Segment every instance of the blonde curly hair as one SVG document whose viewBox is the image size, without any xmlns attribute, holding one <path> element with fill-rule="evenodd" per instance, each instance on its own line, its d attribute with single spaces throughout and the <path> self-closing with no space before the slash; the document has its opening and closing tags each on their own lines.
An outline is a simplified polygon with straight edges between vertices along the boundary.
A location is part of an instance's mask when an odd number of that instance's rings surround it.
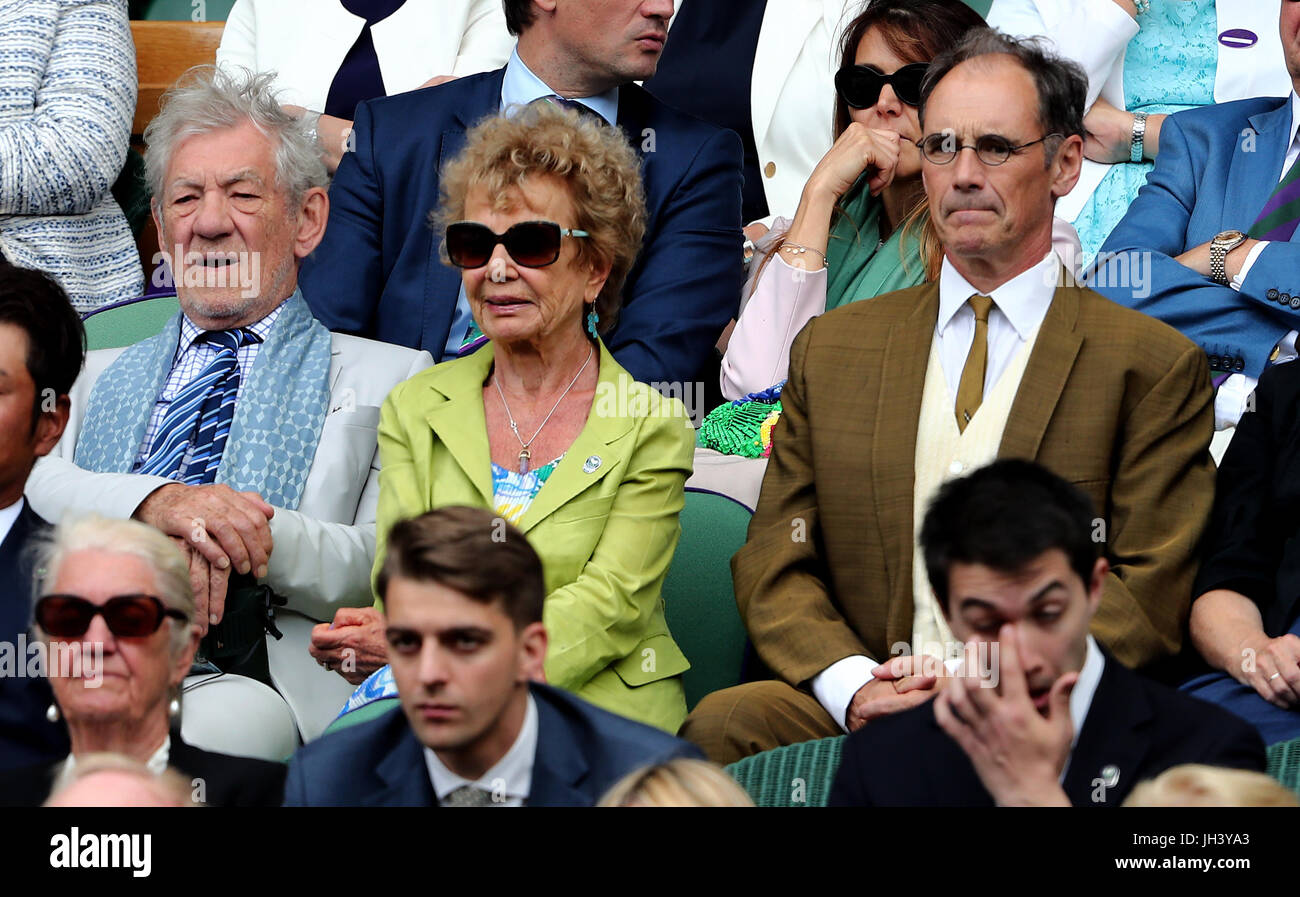
<svg viewBox="0 0 1300 897">
<path fill-rule="evenodd" d="M 639 159 L 621 131 L 575 111 L 549 103 L 534 103 L 506 115 L 493 115 L 479 122 L 468 132 L 466 146 L 442 171 L 440 207 L 430 215 L 430 222 L 441 237 L 449 223 L 463 219 L 467 196 L 474 188 L 484 188 L 498 210 L 510 207 L 509 190 L 546 177 L 565 184 L 577 218 L 572 226 L 589 234 L 577 242 L 577 264 L 593 269 L 608 264 L 610 273 L 594 304 L 599 317 L 598 332 L 603 336 L 615 324 L 621 304 L 623 284 L 640 250 L 645 231 L 646 210 Z M 444 246 L 441 256 L 448 263 Z"/>
</svg>

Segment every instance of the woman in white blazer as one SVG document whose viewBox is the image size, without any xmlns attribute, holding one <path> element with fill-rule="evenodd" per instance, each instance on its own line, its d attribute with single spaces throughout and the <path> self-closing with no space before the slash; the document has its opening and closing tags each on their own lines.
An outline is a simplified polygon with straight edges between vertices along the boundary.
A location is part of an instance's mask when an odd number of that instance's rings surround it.
<svg viewBox="0 0 1300 897">
<path fill-rule="evenodd" d="M 242 66 L 254 71 L 276 71 L 280 102 L 315 112 L 325 111 L 334 78 L 368 30 L 382 82 L 383 95 L 395 94 L 461 76 L 498 68 L 507 61 L 516 41 L 507 31 L 501 0 L 264 0 L 236 0 L 227 21 L 217 56 L 219 66 Z M 323 115 L 316 127 L 332 171 L 338 165 L 352 114 Z M 397 9 L 368 27 L 367 10 Z"/>
<path fill-rule="evenodd" d="M 1087 265 L 1145 179 L 1159 148 L 1159 129 L 1165 113 L 1189 107 L 1259 96 L 1284 96 L 1292 90 L 1284 63 L 1279 33 L 1279 0 L 1066 0 L 993 0 L 986 20 L 1010 35 L 1046 37 L 1059 53 L 1079 63 L 1089 77 L 1086 158 L 1077 187 L 1057 203 L 1056 215 L 1075 224 L 1083 245 L 1083 264 Z M 1135 113 L 1149 113 L 1140 145 L 1134 137 Z"/>
</svg>

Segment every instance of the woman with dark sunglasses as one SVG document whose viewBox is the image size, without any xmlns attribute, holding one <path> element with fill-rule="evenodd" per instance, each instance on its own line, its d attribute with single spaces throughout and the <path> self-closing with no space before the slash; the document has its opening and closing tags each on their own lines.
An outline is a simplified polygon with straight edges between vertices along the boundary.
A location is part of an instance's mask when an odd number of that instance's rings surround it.
<svg viewBox="0 0 1300 897">
<path fill-rule="evenodd" d="M 281 764 L 205 751 L 185 743 L 180 734 L 180 687 L 191 666 L 199 641 L 188 563 L 167 537 L 143 523 L 92 516 L 66 518 L 43 547 L 36 566 L 44 575 L 38 580 L 33 629 L 44 671 L 56 697 L 47 714 L 52 722 L 65 721 L 71 745 L 69 757 L 51 765 L 0 774 L 0 806 L 37 806 L 71 777 L 79 759 L 106 752 L 121 754 L 145 764 L 156 776 L 171 766 L 192 783 L 194 801 L 210 805 L 279 806 L 286 768 Z"/>
<path fill-rule="evenodd" d="M 622 284 L 642 244 L 645 209 L 637 156 L 619 131 L 559 104 L 532 104 L 517 115 L 489 118 L 468 133 L 464 150 L 442 170 L 443 200 L 434 221 L 445 232 L 446 261 L 460 269 L 471 312 L 486 344 L 467 343 L 460 357 L 434 366 L 393 389 L 380 412 L 376 572 L 384 565 L 388 532 L 394 523 L 449 504 L 487 508 L 520 528 L 543 561 L 547 591 L 543 616 L 550 640 L 544 668 L 547 682 L 611 711 L 674 733 L 687 714 L 681 674 L 689 665 L 668 631 L 660 590 L 678 539 L 685 480 L 692 470 L 694 431 L 681 402 L 631 378 L 600 340 L 620 310 Z M 371 675 L 348 702 L 351 709 L 397 692 L 385 666 Z M 366 636 L 386 651 L 382 624 L 374 624 Z"/>
<path fill-rule="evenodd" d="M 780 217 L 758 245 L 745 305 L 732 333 L 722 363 L 721 385 L 724 396 L 735 400 L 785 379 L 791 342 L 808 319 L 840 305 L 915 285 L 937 275 L 942 256 L 925 210 L 917 140 L 922 136 L 917 115 L 921 80 L 931 58 L 984 21 L 961 0 L 872 0 L 844 31 L 835 83 L 834 144 L 811 173 L 792 221 Z"/>
</svg>

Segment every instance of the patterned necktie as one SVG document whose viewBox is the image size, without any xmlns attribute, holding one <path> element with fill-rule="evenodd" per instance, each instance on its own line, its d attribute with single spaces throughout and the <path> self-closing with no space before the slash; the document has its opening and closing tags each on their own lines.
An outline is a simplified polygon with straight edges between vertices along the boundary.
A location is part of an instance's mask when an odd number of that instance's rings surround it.
<svg viewBox="0 0 1300 897">
<path fill-rule="evenodd" d="M 586 117 L 601 125 L 607 124 L 602 116 L 590 107 L 577 100 L 561 97 L 557 95 L 550 95 L 533 100 L 529 105 L 533 105 L 545 103 L 576 111 L 580 118 Z"/>
<path fill-rule="evenodd" d="M 439 802 L 442 807 L 483 807 L 492 806 L 494 802 L 489 792 L 471 785 L 466 785 L 455 789 L 449 793 Z"/>
<path fill-rule="evenodd" d="M 974 312 L 976 321 L 974 336 L 960 380 L 955 409 L 959 431 L 963 432 L 982 402 L 983 391 L 987 365 L 988 343 L 988 318 L 994 301 L 989 297 L 976 294 L 970 297 L 968 301 Z"/>
<path fill-rule="evenodd" d="M 1248 232 L 1249 237 L 1260 240 L 1275 241 L 1289 241 L 1300 222 L 1300 157 L 1291 166 L 1275 189 Z"/>
<path fill-rule="evenodd" d="M 183 387 L 168 407 L 148 458 L 138 472 L 177 480 L 190 485 L 214 483 L 233 418 L 240 381 L 237 351 L 241 346 L 262 340 L 250 331 L 241 329 L 232 331 L 206 331 L 195 340 L 214 343 L 219 350 L 216 356 L 196 377 Z M 190 453 L 189 462 L 185 463 L 187 449 Z"/>
</svg>

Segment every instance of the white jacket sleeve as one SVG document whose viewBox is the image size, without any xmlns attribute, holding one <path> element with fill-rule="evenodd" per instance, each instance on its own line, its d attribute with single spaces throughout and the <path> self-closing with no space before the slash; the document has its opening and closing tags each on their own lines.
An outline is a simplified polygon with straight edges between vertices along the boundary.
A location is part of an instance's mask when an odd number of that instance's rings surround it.
<svg viewBox="0 0 1300 897">
<path fill-rule="evenodd" d="M 501 0 L 474 0 L 469 10 L 453 71 L 447 73 L 458 77 L 499 68 L 507 62 L 515 45 L 515 39 L 507 29 Z"/>
<path fill-rule="evenodd" d="M 1016 37 L 1043 36 L 1053 51 L 1080 64 L 1088 76 L 1088 92 L 1085 108 L 1090 108 L 1102 91 L 1103 87 L 1122 64 L 1124 51 L 1128 43 L 1139 31 L 1139 24 L 1113 0 L 993 0 L 986 20 L 990 26 Z M 1123 106 L 1123 97 L 1109 96 L 1110 101 Z"/>
</svg>

